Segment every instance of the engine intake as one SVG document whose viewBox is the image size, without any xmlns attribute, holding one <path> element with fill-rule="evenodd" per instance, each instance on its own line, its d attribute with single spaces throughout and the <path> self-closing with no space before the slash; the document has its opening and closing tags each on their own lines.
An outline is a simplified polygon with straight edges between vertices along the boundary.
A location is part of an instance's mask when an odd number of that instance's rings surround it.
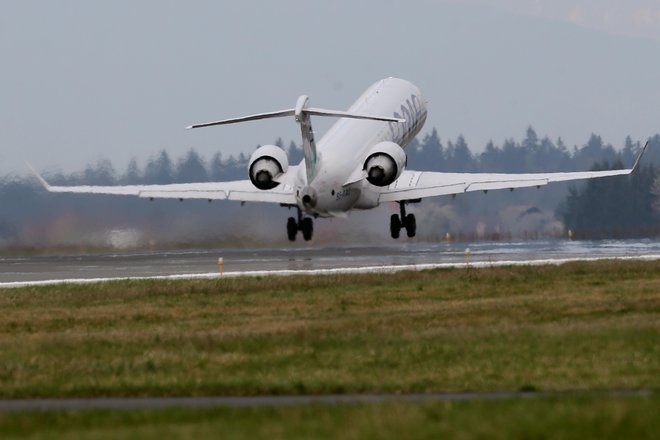
<svg viewBox="0 0 660 440">
<path fill-rule="evenodd" d="M 382 142 L 377 144 L 370 150 L 364 163 L 363 169 L 367 172 L 367 181 L 373 185 L 381 187 L 387 186 L 394 182 L 401 174 L 405 167 L 406 161 L 406 156 L 404 150 L 397 144 L 393 142 Z"/>
<path fill-rule="evenodd" d="M 250 180 L 258 189 L 265 190 L 273 189 L 279 185 L 277 178 L 288 171 L 288 159 L 285 151 L 280 147 L 273 145 L 265 145 L 257 149 L 251 156 L 248 165 L 248 172 Z"/>
</svg>

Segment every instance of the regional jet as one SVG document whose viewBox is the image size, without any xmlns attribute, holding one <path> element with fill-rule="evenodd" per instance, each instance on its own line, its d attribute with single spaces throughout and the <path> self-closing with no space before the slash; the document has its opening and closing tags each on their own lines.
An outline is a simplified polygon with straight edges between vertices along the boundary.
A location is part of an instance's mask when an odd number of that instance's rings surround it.
<svg viewBox="0 0 660 440">
<path fill-rule="evenodd" d="M 346 112 L 310 107 L 308 96 L 300 96 L 294 108 L 193 125 L 187 128 L 198 128 L 272 118 L 293 117 L 301 131 L 304 159 L 298 165 L 290 165 L 285 150 L 275 145 L 260 146 L 250 157 L 247 169 L 247 179 L 235 181 L 155 185 L 107 186 L 51 186 L 35 172 L 42 185 L 50 192 L 131 195 L 152 200 L 158 198 L 222 200 L 274 203 L 297 210 L 297 216 L 288 218 L 286 229 L 289 240 L 294 241 L 299 231 L 307 242 L 313 235 L 313 217 L 345 217 L 349 211 L 371 209 L 387 202 L 397 202 L 400 214 L 392 214 L 390 220 L 390 236 L 396 240 L 404 228 L 408 238 L 416 235 L 416 222 L 414 214 L 406 212 L 406 206 L 427 197 L 463 194 L 468 192 L 543 186 L 549 183 L 629 174 L 636 170 L 648 143 L 641 150 L 632 168 L 619 170 L 514 174 L 490 173 L 452 173 L 406 170 L 405 146 L 419 133 L 427 117 L 426 101 L 417 87 L 404 79 L 388 78 L 379 81 L 368 88 Z M 312 116 L 339 118 L 317 143 L 311 120 Z"/>
</svg>

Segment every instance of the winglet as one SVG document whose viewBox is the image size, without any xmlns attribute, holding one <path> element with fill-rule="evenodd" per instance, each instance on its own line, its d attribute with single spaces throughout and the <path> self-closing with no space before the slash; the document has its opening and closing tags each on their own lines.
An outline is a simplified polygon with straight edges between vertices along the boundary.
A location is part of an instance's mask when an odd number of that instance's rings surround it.
<svg viewBox="0 0 660 440">
<path fill-rule="evenodd" d="M 29 169 L 30 169 L 33 174 L 39 181 L 44 188 L 45 189 L 50 192 L 51 191 L 51 187 L 41 175 L 27 162 L 25 162 L 25 163 Z"/>
<path fill-rule="evenodd" d="M 640 152 L 639 152 L 631 170 L 631 173 L 633 173 L 638 169 L 640 162 L 648 147 L 649 143 L 649 141 L 646 142 L 646 143 Z"/>
</svg>

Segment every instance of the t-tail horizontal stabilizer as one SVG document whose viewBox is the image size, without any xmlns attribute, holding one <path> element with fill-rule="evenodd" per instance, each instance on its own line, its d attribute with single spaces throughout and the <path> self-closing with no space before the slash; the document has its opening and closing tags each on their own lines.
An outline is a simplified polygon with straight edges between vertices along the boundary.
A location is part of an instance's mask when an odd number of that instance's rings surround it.
<svg viewBox="0 0 660 440">
<path fill-rule="evenodd" d="M 310 107 L 311 108 L 303 108 L 301 112 L 316 116 L 346 118 L 392 122 L 405 122 L 405 119 L 399 118 L 375 115 L 370 115 L 358 113 L 334 110 L 330 110 Z M 294 116 L 296 109 L 286 109 L 284 110 L 262 113 L 240 117 L 221 120 L 191 125 L 185 128 L 191 129 L 230 124 L 257 120 L 274 118 L 278 118 L 290 116 Z"/>
</svg>

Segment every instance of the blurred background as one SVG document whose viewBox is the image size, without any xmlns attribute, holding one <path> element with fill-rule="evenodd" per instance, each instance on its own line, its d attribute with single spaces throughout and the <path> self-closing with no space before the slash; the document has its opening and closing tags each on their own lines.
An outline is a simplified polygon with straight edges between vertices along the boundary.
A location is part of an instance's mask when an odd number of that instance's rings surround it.
<svg viewBox="0 0 660 440">
<path fill-rule="evenodd" d="M 418 240 L 442 240 L 447 233 L 467 239 L 526 239 L 545 236 L 564 237 L 570 228 L 578 238 L 657 236 L 659 227 L 660 93 L 656 80 L 660 77 L 660 6 L 652 1 L 447 0 L 433 1 L 366 0 L 358 2 L 284 0 L 277 2 L 154 1 L 93 3 L 76 0 L 53 2 L 29 0 L 21 2 L 2 1 L 0 26 L 0 247 L 6 252 L 47 247 L 98 248 L 223 245 L 247 246 L 283 243 L 287 209 L 257 204 L 157 201 L 110 197 L 45 194 L 27 174 L 26 159 L 56 184 L 110 184 L 188 182 L 247 178 L 246 160 L 257 145 L 278 142 L 289 150 L 291 164 L 300 159 L 298 127 L 292 121 L 277 120 L 195 131 L 183 130 L 191 123 L 291 107 L 299 94 L 309 94 L 313 105 L 344 110 L 370 84 L 386 76 L 404 77 L 420 87 L 428 101 L 429 118 L 418 139 L 407 148 L 410 168 L 441 171 L 487 171 L 510 172 L 565 171 L 629 166 L 642 144 L 652 140 L 642 171 L 635 176 L 571 185 L 427 200 L 411 208 L 418 214 Z M 314 242 L 380 242 L 388 239 L 388 216 L 396 208 L 386 205 L 376 210 L 353 214 L 346 220 L 318 220 Z M 323 133 L 332 121 L 316 119 L 315 130 Z"/>
</svg>

